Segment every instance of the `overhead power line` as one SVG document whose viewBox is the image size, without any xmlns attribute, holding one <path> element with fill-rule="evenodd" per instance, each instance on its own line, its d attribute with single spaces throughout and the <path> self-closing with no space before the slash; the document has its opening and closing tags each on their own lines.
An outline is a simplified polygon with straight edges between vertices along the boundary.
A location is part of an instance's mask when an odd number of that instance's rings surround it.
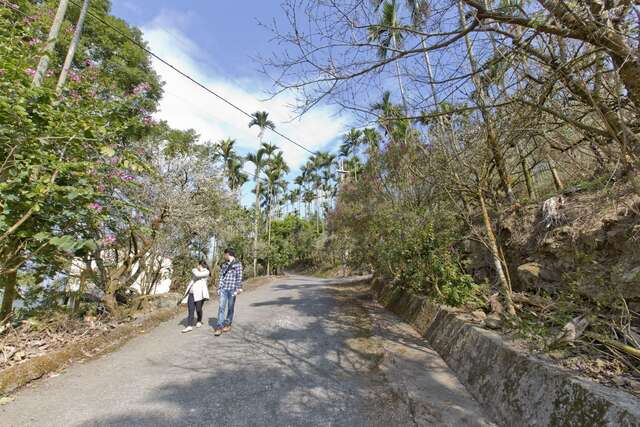
<svg viewBox="0 0 640 427">
<path fill-rule="evenodd" d="M 196 85 L 201 88 L 249 118 L 253 118 L 253 116 L 245 110 L 211 89 L 196 79 L 156 54 L 144 45 L 120 30 L 94 13 L 93 11 L 89 10 L 88 15 L 105 26 L 106 26 L 131 42 L 159 61 Z M 289 142 L 315 156 L 318 153 L 309 149 L 286 135 L 275 129 L 267 128 L 272 132 Z M 69 2 L 80 8 L 82 6 L 74 0 L 70 0 Z"/>
</svg>

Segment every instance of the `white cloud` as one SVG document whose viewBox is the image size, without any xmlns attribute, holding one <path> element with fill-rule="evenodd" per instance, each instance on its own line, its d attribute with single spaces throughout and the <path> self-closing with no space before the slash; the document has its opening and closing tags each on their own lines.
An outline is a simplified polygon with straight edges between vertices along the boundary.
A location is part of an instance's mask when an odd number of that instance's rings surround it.
<svg viewBox="0 0 640 427">
<path fill-rule="evenodd" d="M 195 78 L 213 91 L 228 99 L 249 113 L 260 110 L 268 111 L 278 130 L 312 151 L 324 149 L 347 129 L 348 121 L 347 116 L 337 116 L 331 107 L 319 107 L 292 122 L 293 115 L 290 109 L 295 100 L 292 95 L 283 94 L 269 101 L 258 101 L 264 98 L 267 82 L 245 76 L 230 79 L 199 49 L 198 45 L 183 34 L 178 28 L 189 18 L 162 13 L 142 29 L 152 51 L 181 70 Z M 202 139 L 215 141 L 228 137 L 236 139 L 240 152 L 256 151 L 258 145 L 257 136 L 258 128 L 248 128 L 249 118 L 160 62 L 154 59 L 154 67 L 165 83 L 165 94 L 156 117 L 165 120 L 173 127 L 181 129 L 193 128 L 200 134 Z M 271 132 L 267 132 L 264 139 L 279 146 L 292 170 L 297 170 L 309 156 L 307 152 Z"/>
</svg>

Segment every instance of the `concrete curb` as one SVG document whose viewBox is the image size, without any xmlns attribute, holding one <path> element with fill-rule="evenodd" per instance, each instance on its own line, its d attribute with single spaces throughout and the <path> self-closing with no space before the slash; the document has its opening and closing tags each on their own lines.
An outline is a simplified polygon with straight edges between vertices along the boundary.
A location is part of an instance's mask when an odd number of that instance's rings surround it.
<svg viewBox="0 0 640 427">
<path fill-rule="evenodd" d="M 512 347 L 497 333 L 480 328 L 468 323 L 446 308 L 434 304 L 406 290 L 391 287 L 377 281 L 373 287 L 379 301 L 386 307 L 412 325 L 442 357 L 469 391 L 483 406 L 489 415 L 500 425 L 515 426 L 640 426 L 640 399 L 622 391 L 606 387 L 588 380 L 576 377 L 569 372 L 526 354 Z"/>
<path fill-rule="evenodd" d="M 176 316 L 180 310 L 174 307 L 156 311 L 141 319 L 105 332 L 97 336 L 78 342 L 69 343 L 64 347 L 51 353 L 34 358 L 24 363 L 13 366 L 0 372 L 0 395 L 11 393 L 31 382 L 62 368 L 74 361 L 91 359 L 115 350 L 134 337 L 155 326 Z"/>
</svg>

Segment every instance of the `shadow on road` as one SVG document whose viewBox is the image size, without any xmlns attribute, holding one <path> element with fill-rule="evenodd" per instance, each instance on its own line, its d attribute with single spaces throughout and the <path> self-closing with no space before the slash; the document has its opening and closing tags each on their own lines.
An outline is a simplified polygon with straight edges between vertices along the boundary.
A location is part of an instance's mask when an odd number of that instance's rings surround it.
<svg viewBox="0 0 640 427">
<path fill-rule="evenodd" d="M 217 339 L 210 333 L 189 343 L 184 353 L 167 360 L 147 360 L 140 363 L 157 363 L 171 380 L 136 397 L 140 411 L 114 416 L 96 417 L 82 426 L 246 426 L 287 425 L 394 426 L 415 425 L 415 411 L 410 398 L 389 388 L 379 366 L 383 356 L 383 350 L 377 342 L 373 323 L 357 300 L 368 298 L 355 292 L 347 285 L 320 284 L 299 279 L 286 283 L 274 284 L 269 292 L 256 292 L 252 300 L 240 298 L 234 331 Z M 429 351 L 421 340 L 400 333 L 385 338 L 420 351 Z M 441 385 L 445 396 L 450 385 L 439 379 L 447 366 L 435 365 L 422 373 Z M 432 414 L 433 425 L 446 425 L 439 422 L 438 414 Z M 278 292 L 290 292 L 287 296 L 278 297 Z M 208 324 L 213 325 L 216 319 L 210 318 Z"/>
</svg>

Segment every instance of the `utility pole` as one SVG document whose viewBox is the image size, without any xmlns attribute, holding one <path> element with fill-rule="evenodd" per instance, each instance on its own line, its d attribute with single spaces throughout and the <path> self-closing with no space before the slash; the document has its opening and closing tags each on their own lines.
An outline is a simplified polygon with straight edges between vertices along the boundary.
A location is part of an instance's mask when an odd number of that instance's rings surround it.
<svg viewBox="0 0 640 427">
<path fill-rule="evenodd" d="M 69 4 L 69 0 L 60 0 L 57 11 L 52 24 L 44 50 L 42 57 L 41 57 L 32 82 L 32 87 L 41 87 L 43 79 L 48 67 L 50 59 L 50 55 L 54 50 L 59 33 Z"/>
<path fill-rule="evenodd" d="M 65 60 L 56 88 L 56 94 L 59 96 L 65 83 L 80 39 L 85 19 L 89 8 L 90 0 L 84 0 L 77 23 L 73 37 L 66 56 Z"/>
</svg>

